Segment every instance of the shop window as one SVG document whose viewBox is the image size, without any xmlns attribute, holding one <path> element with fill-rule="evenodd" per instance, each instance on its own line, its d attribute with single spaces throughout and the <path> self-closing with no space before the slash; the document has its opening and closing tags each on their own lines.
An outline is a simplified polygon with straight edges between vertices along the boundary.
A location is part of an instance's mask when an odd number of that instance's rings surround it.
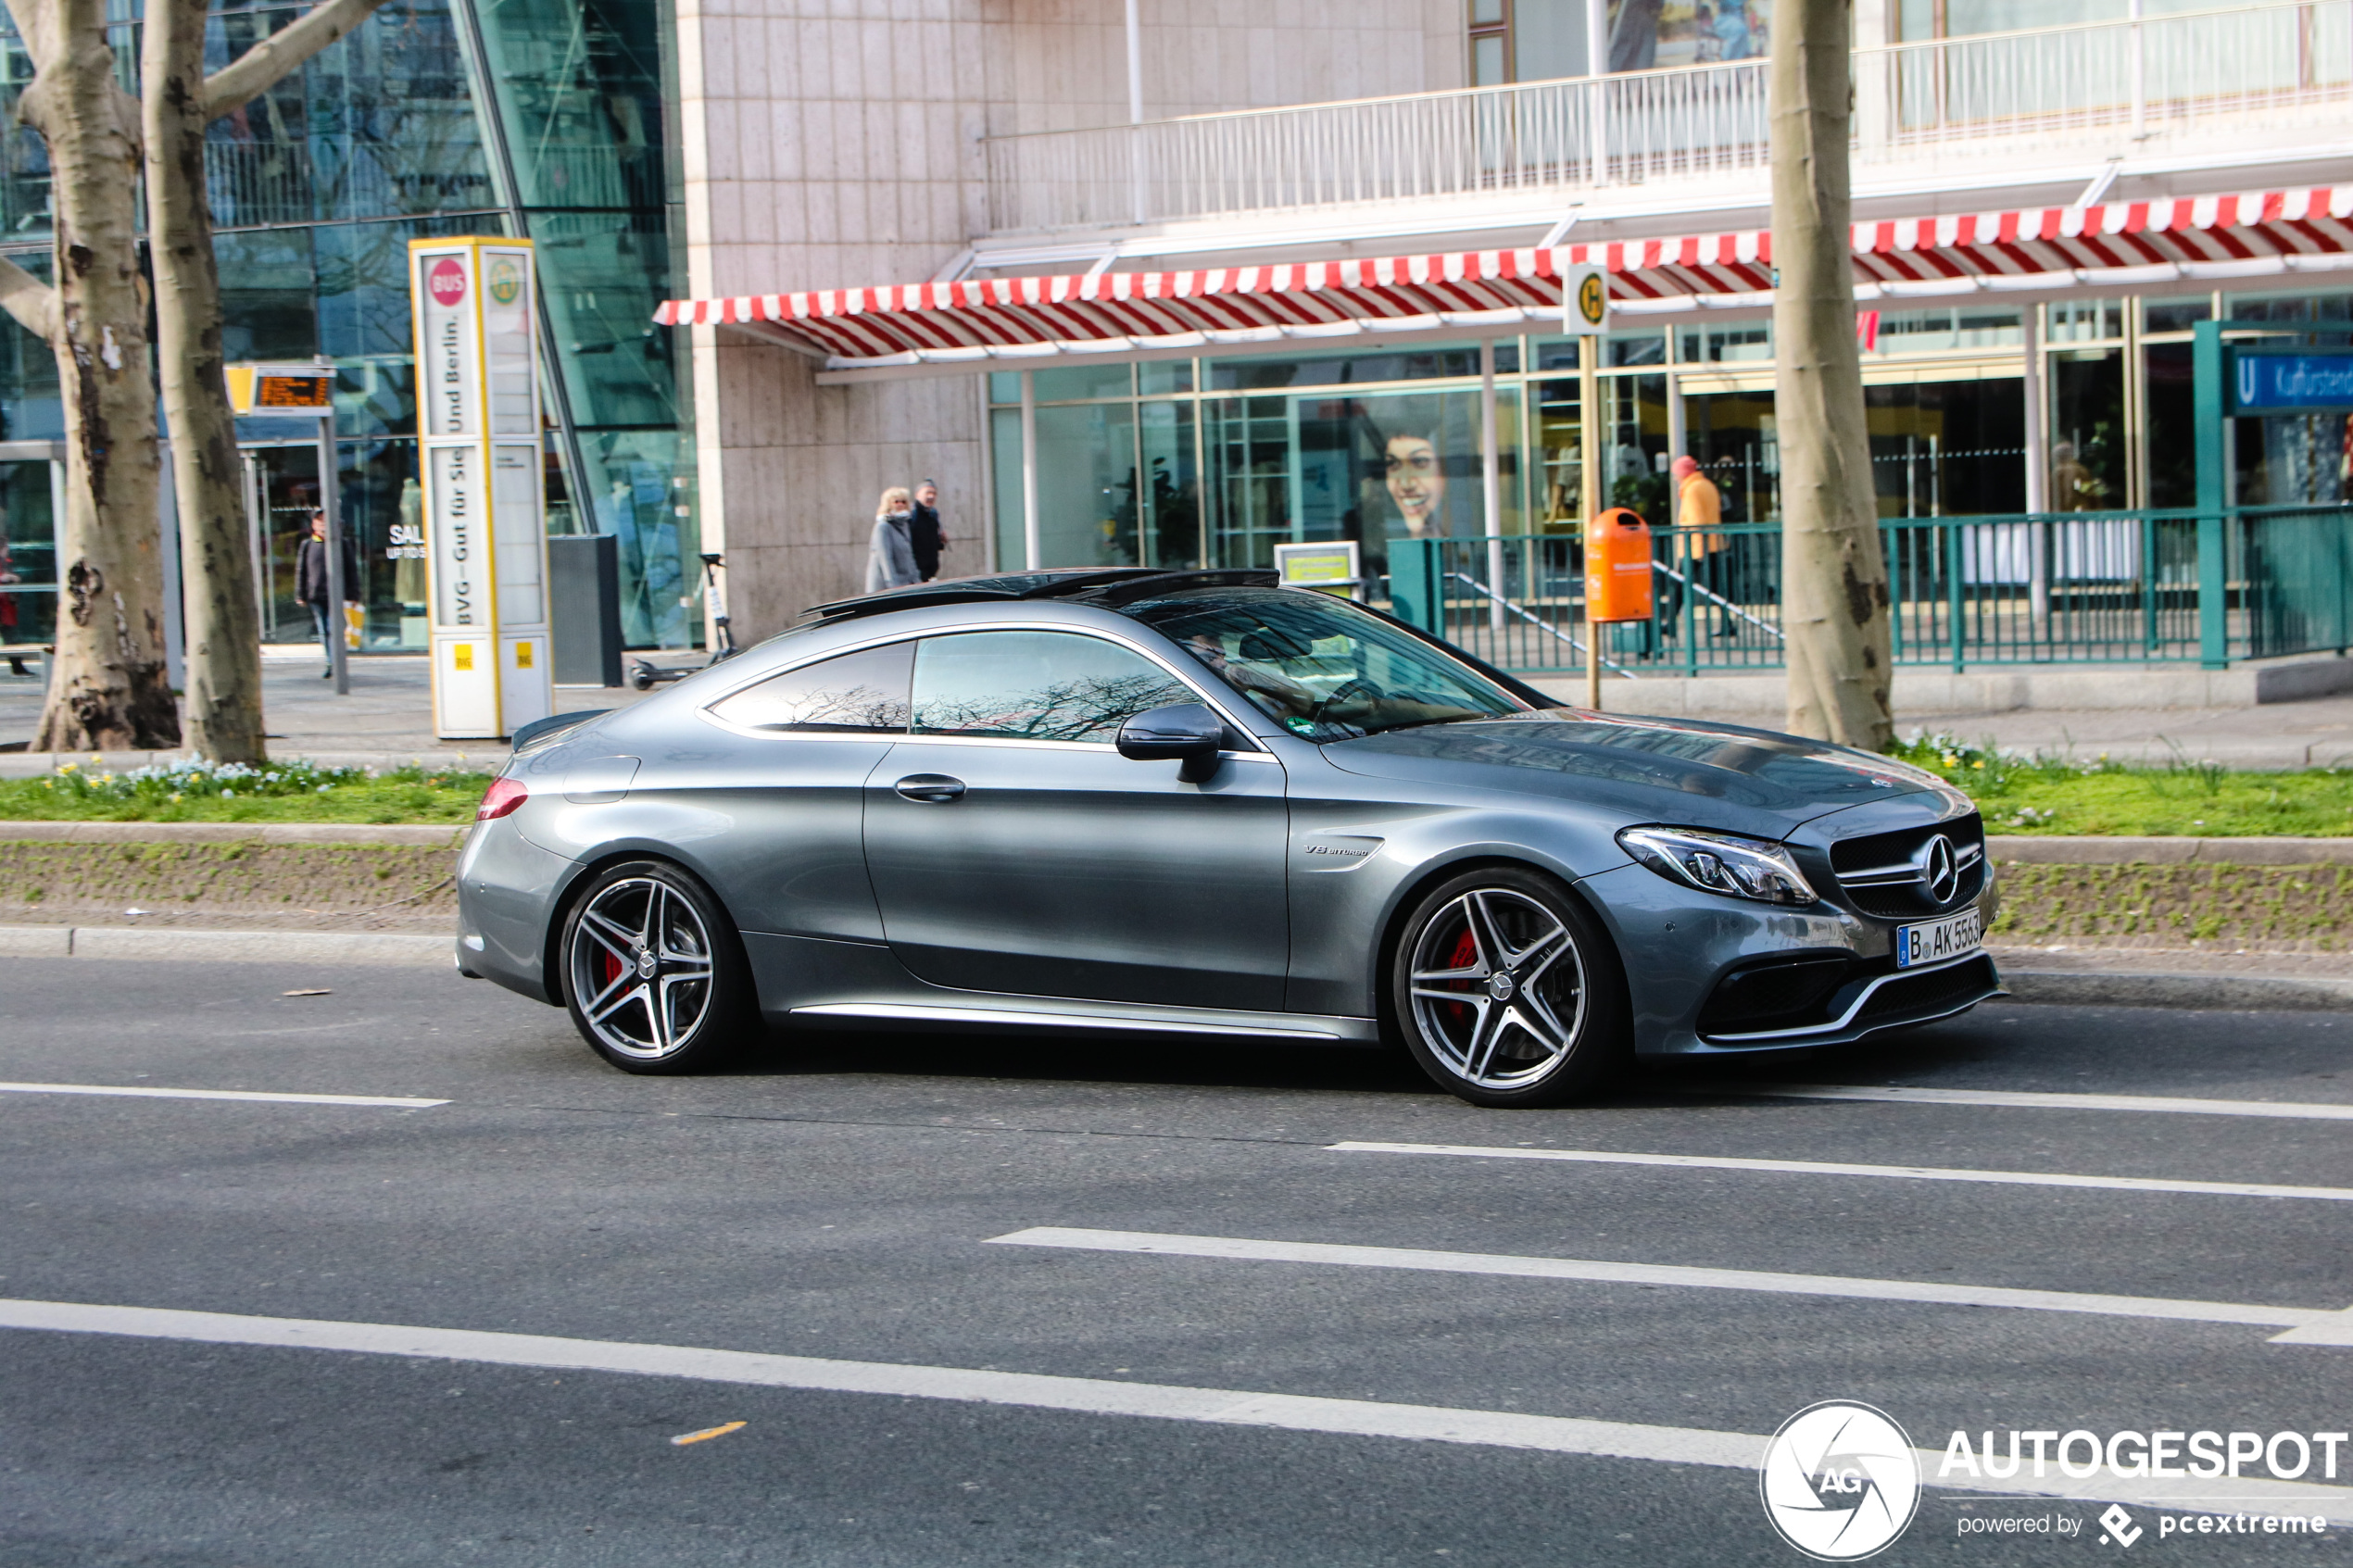
<svg viewBox="0 0 2353 1568">
<path fill-rule="evenodd" d="M 2148 345 L 2145 350 L 2148 506 L 2160 508 L 2194 507 L 2196 503 L 2196 451 L 2192 345 L 2178 343 Z"/>
<path fill-rule="evenodd" d="M 2123 312 L 2126 302 L 2113 299 L 2057 301 L 2047 307 L 2046 340 L 2052 344 L 2120 339 L 2123 333 Z"/>
<path fill-rule="evenodd" d="M 1679 358 L 1683 363 L 1768 361 L 1772 358 L 1771 325 L 1768 320 L 1743 323 L 1681 330 Z"/>
<path fill-rule="evenodd" d="M 998 405 L 1018 405 L 1021 400 L 1020 372 L 996 371 L 987 374 L 989 402 Z"/>
<path fill-rule="evenodd" d="M 1780 457 L 1773 395 L 1769 391 L 1685 397 L 1686 449 L 1718 488 L 1722 521 L 1729 522 L 1779 521 Z"/>
<path fill-rule="evenodd" d="M 2048 383 L 2051 407 L 2049 505 L 2057 512 L 2120 508 L 2128 504 L 2125 475 L 2124 367 L 2120 350 L 2064 352 L 2050 356 Z"/>
<path fill-rule="evenodd" d="M 2226 316 L 2233 320 L 2287 323 L 2294 322 L 2345 323 L 2353 320 L 2353 294 L 2316 294 L 2307 293 L 2237 295 L 2226 297 Z"/>
<path fill-rule="evenodd" d="M 1139 394 L 1148 396 L 1189 393 L 1193 390 L 1193 365 L 1190 359 L 1144 361 L 1137 366 Z"/>
<path fill-rule="evenodd" d="M 1946 307 L 1926 310 L 1881 313 L 1876 353 L 1881 357 L 2013 345 L 2022 343 L 2022 320 L 2018 310 L 1975 310 Z"/>
<path fill-rule="evenodd" d="M 1934 517 L 2018 513 L 2025 508 L 2023 380 L 2004 379 L 1873 385 L 1864 388 L 1875 495 L 1881 517 Z"/>
<path fill-rule="evenodd" d="M 1209 386 L 1213 390 L 1259 391 L 1277 388 L 1363 384 L 1417 380 L 1474 377 L 1480 374 L 1479 352 L 1475 344 L 1327 357 L 1310 359 L 1248 358 L 1208 361 Z M 1516 373 L 1520 368 L 1517 340 L 1506 339 L 1496 343 L 1495 366 L 1498 374 Z"/>
<path fill-rule="evenodd" d="M 1132 368 L 1126 363 L 1097 363 L 1057 366 L 1034 371 L 1034 397 L 1040 402 L 1064 402 L 1132 396 Z M 1018 384 L 1013 400 L 1019 401 Z"/>
<path fill-rule="evenodd" d="M 2191 331 L 2196 324 L 2211 318 L 2213 307 L 2209 296 L 2198 296 L 2194 298 L 2148 300 L 2144 303 L 2143 330 L 2150 334 Z"/>
</svg>

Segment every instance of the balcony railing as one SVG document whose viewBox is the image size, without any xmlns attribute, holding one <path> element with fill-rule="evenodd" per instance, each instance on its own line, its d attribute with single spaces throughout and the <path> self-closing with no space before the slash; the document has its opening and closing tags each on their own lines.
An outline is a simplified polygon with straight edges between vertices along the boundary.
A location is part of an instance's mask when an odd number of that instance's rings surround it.
<svg viewBox="0 0 2353 1568">
<path fill-rule="evenodd" d="M 1589 192 L 1672 181 L 1752 182 L 1768 162 L 1765 64 L 1758 60 L 993 138 L 985 143 L 993 231 L 1022 232 L 1503 194 Z M 2082 168 L 2088 143 L 2102 157 L 2197 142 L 2225 130 L 2310 134 L 2314 107 L 2353 105 L 2353 0 L 2301 0 L 2284 4 L 1856 50 L 1855 159 L 1857 175 L 1992 158 Z"/>
<path fill-rule="evenodd" d="M 1881 535 L 1889 571 L 1894 659 L 1900 664 L 1968 668 L 2033 663 L 2223 661 L 2346 649 L 2353 641 L 2353 507 L 2240 508 L 2221 515 L 2155 510 L 1884 520 Z M 1389 603 L 1395 613 L 1504 669 L 1554 672 L 1582 667 L 1583 562 L 1580 540 L 1572 534 L 1390 541 Z M 1667 529 L 1653 533 L 1655 619 L 1604 628 L 1602 650 L 1605 667 L 1634 677 L 1769 671 L 1782 667 L 1780 529 L 1775 524 L 1725 524 L 1707 531 Z"/>
</svg>

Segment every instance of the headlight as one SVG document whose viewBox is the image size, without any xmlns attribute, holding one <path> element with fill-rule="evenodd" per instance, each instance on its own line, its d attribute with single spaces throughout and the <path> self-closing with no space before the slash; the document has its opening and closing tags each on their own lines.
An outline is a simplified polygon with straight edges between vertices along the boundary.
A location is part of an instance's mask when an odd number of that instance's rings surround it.
<svg viewBox="0 0 2353 1568">
<path fill-rule="evenodd" d="M 1705 891 L 1776 904 L 1808 904 L 1818 898 L 1785 847 L 1779 843 L 1687 828 L 1642 826 L 1620 830 L 1617 840 L 1629 854 L 1660 875 Z"/>
</svg>

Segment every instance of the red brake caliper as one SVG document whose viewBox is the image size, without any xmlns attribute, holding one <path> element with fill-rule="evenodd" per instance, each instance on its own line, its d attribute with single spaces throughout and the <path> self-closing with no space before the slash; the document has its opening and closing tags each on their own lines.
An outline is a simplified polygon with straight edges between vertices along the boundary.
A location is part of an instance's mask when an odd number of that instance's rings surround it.
<svg viewBox="0 0 2353 1568">
<path fill-rule="evenodd" d="M 1459 938 L 1449 962 L 1449 969 L 1460 970 L 1471 966 L 1478 959 L 1477 940 L 1467 925 Z M 1455 1021 L 1457 1024 L 1468 1023 L 1472 1010 L 1466 1004 L 1450 1004 L 1459 1009 Z M 1475 982 L 1459 982 L 1463 989 L 1475 989 Z"/>
</svg>

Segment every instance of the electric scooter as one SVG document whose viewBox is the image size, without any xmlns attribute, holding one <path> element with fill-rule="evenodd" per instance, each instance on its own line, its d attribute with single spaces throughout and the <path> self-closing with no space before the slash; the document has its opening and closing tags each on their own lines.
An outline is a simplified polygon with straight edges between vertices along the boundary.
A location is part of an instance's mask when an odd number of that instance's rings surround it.
<svg viewBox="0 0 2353 1568">
<path fill-rule="evenodd" d="M 724 555 L 705 552 L 700 557 L 704 568 L 706 585 L 717 645 L 708 660 L 700 667 L 661 669 L 640 658 L 633 663 L 629 684 L 640 692 L 685 679 L 698 668 L 708 669 L 737 653 L 716 571 L 724 562 Z"/>
</svg>

